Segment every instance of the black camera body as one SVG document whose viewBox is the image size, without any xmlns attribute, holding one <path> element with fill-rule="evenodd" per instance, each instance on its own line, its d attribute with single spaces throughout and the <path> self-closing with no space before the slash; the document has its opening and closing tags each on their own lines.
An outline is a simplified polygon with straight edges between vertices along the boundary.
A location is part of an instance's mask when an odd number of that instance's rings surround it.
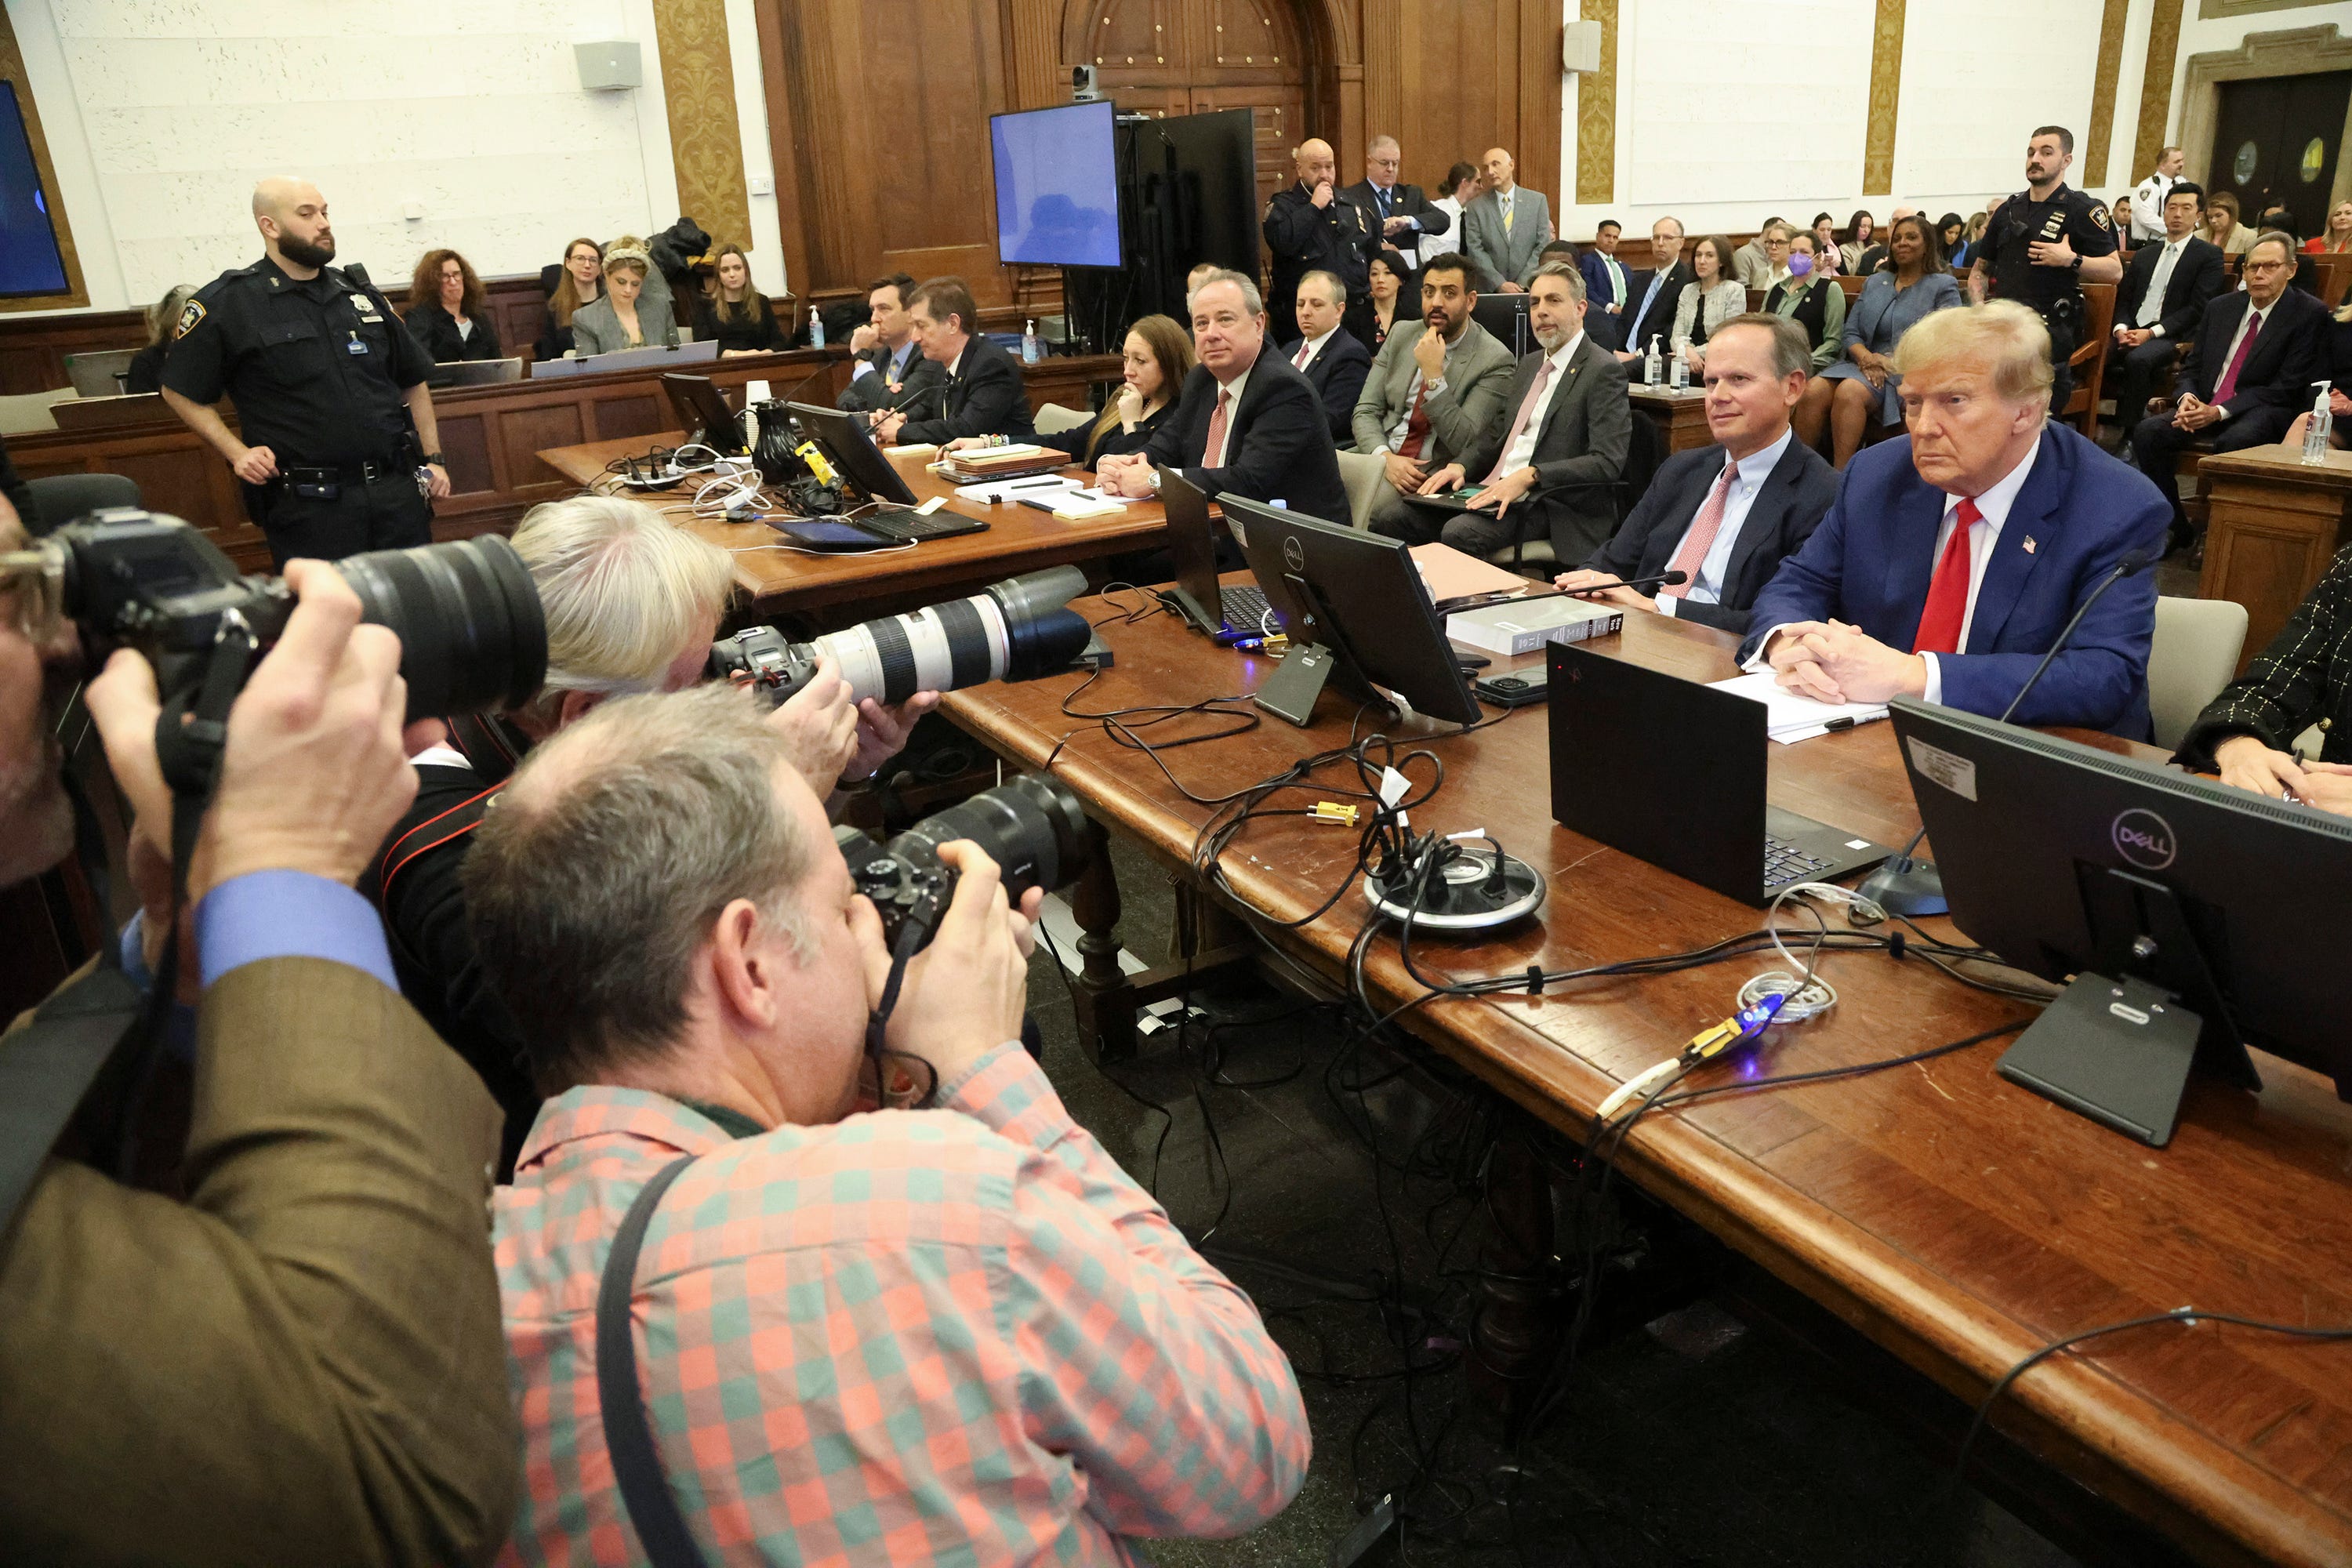
<svg viewBox="0 0 2352 1568">
<path fill-rule="evenodd" d="M 854 828 L 838 826 L 835 832 L 856 890 L 871 900 L 882 918 L 886 943 L 894 954 L 912 953 L 929 942 L 952 898 L 960 875 L 938 856 L 939 846 L 960 839 L 974 841 L 997 862 L 1007 896 L 1015 906 L 1031 888 L 1056 890 L 1076 880 L 1091 857 L 1091 831 L 1078 798 L 1066 786 L 1047 774 L 1024 774 L 919 821 L 884 845 Z"/>
<path fill-rule="evenodd" d="M 706 672 L 711 677 L 751 688 L 771 710 L 782 704 L 814 675 L 816 661 L 814 645 L 793 643 L 773 626 L 756 626 L 713 643 Z"/>
<path fill-rule="evenodd" d="M 242 638 L 255 659 L 277 641 L 295 606 L 295 596 L 279 579 L 246 575 L 201 532 L 179 519 L 133 508 L 110 508 L 62 526 L 41 542 L 59 559 L 63 609 L 81 628 L 96 661 L 116 646 L 137 649 L 153 665 L 166 710 L 204 685 L 222 647 Z M 521 704 L 544 680 L 547 652 L 543 609 L 528 569 L 504 537 L 485 535 L 465 541 L 357 555 L 334 563 L 362 601 L 362 618 L 400 635 L 410 720 Z"/>
</svg>

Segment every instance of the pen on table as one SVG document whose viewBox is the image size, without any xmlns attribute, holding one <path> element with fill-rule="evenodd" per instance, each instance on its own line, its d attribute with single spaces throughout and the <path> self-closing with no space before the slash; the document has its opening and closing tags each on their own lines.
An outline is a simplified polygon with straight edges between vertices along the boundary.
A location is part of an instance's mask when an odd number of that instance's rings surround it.
<svg viewBox="0 0 2352 1568">
<path fill-rule="evenodd" d="M 1850 730 L 1856 726 L 1857 721 L 1853 717 L 1842 715 L 1827 721 L 1824 727 L 1828 731 L 1833 731 Z"/>
</svg>

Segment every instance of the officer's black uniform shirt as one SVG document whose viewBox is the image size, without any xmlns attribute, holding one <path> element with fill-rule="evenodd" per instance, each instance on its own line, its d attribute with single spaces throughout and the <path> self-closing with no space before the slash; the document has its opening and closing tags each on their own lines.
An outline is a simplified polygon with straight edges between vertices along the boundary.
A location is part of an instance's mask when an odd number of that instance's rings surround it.
<svg viewBox="0 0 2352 1568">
<path fill-rule="evenodd" d="M 2079 279 L 2074 268 L 2033 265 L 2028 248 L 2033 243 L 2065 238 L 2076 255 L 2086 258 L 2112 255 L 2118 249 L 2106 205 L 2061 182 L 2048 201 L 2033 201 L 2029 191 L 2017 192 L 2001 204 L 1985 237 L 1982 253 L 1990 270 L 1987 297 L 2014 300 L 2046 316 L 2055 304 L 2079 292 Z"/>
<path fill-rule="evenodd" d="M 402 323 L 364 289 L 331 265 L 306 282 L 291 279 L 267 257 L 247 268 L 225 273 L 189 300 L 176 325 L 163 379 L 163 387 L 200 404 L 212 404 L 226 392 L 236 405 L 241 437 L 248 446 L 269 447 L 279 467 L 397 459 L 403 452 L 410 426 L 403 392 L 425 380 L 432 362 Z"/>
</svg>

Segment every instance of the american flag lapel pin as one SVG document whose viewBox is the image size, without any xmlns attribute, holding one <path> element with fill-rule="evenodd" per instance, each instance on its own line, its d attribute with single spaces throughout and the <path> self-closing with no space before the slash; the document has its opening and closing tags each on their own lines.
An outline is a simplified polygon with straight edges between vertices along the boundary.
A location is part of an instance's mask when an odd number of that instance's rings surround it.
<svg viewBox="0 0 2352 1568">
<path fill-rule="evenodd" d="M 2031 554 L 2036 553 L 2037 543 L 2032 536 L 2028 535 L 2022 539 L 2021 547 L 2026 553 Z"/>
</svg>

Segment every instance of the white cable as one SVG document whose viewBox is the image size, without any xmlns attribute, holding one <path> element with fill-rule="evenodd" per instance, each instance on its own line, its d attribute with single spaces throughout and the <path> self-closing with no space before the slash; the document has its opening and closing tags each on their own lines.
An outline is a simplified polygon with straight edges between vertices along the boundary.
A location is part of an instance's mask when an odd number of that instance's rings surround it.
<svg viewBox="0 0 2352 1568">
<path fill-rule="evenodd" d="M 1809 881 L 1790 884 L 1780 891 L 1768 910 L 1766 926 L 1775 950 L 1787 968 L 1756 974 L 1738 989 L 1735 999 L 1740 1011 L 1753 1005 L 1768 994 L 1778 993 L 1785 997 L 1775 1022 L 1798 1022 L 1822 1015 L 1836 1005 L 1839 994 L 1822 977 L 1814 962 L 1799 960 L 1782 940 L 1784 928 L 1776 924 L 1781 903 L 1793 895 L 1810 895 L 1829 903 L 1875 910 L 1878 905 L 1854 890 L 1827 882 Z"/>
</svg>

